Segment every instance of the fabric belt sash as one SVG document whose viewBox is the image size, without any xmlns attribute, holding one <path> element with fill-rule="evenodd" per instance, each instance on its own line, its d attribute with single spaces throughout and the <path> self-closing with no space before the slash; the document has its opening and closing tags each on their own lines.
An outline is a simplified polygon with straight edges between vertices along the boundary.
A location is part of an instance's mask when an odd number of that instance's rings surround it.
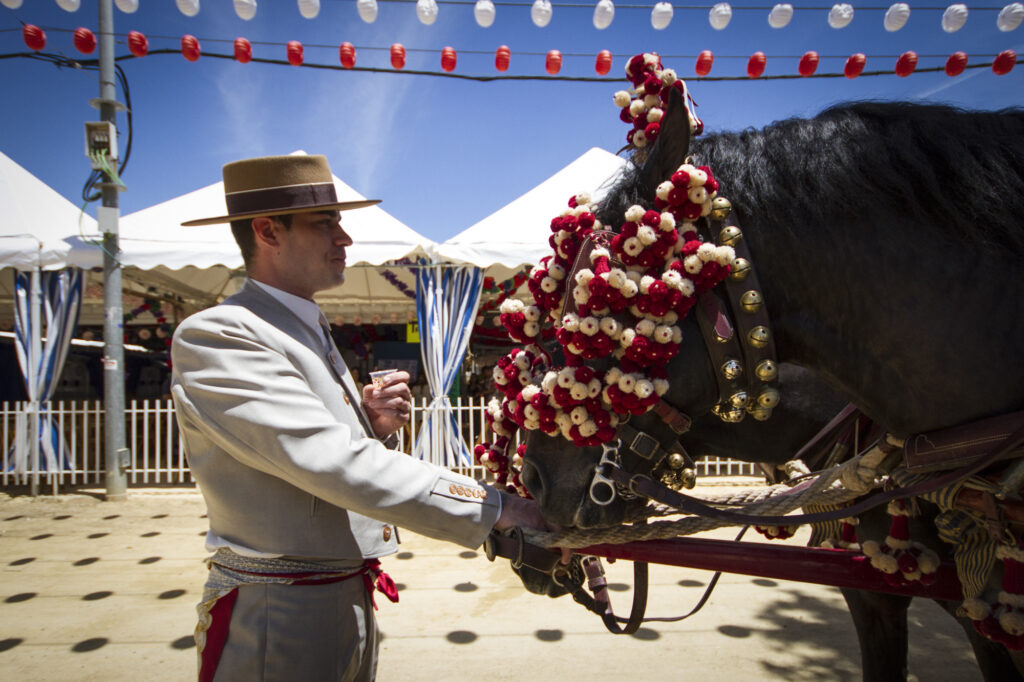
<svg viewBox="0 0 1024 682">
<path fill-rule="evenodd" d="M 282 584 L 300 586 L 332 584 L 361 576 L 374 609 L 378 610 L 373 591 L 382 592 L 393 604 L 399 601 L 397 588 L 391 577 L 380 568 L 380 561 L 375 558 L 365 560 L 362 565 L 348 570 L 321 564 L 275 558 L 255 558 L 242 556 L 222 547 L 207 560 L 210 572 L 204 591 L 203 600 L 197 607 L 199 618 L 195 633 L 197 649 L 200 682 L 212 682 L 223 648 L 227 640 L 230 621 L 239 586 L 247 584 Z"/>
</svg>

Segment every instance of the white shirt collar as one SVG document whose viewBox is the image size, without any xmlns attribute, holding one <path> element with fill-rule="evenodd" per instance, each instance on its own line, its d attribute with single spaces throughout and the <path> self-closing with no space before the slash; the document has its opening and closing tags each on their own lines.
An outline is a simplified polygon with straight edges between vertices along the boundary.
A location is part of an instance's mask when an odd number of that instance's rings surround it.
<svg viewBox="0 0 1024 682">
<path fill-rule="evenodd" d="M 253 284 L 257 285 L 289 309 L 314 331 L 324 342 L 329 342 L 320 323 L 323 313 L 315 302 L 284 291 L 265 283 L 250 279 Z"/>
</svg>

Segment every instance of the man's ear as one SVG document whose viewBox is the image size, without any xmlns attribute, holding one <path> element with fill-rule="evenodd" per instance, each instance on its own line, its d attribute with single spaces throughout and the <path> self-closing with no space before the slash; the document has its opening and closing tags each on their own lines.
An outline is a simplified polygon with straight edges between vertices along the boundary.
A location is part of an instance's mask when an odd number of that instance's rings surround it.
<svg viewBox="0 0 1024 682">
<path fill-rule="evenodd" d="M 278 223 L 269 217 L 257 217 L 252 219 L 251 225 L 256 241 L 263 243 L 268 246 L 275 248 L 279 247 L 278 232 Z"/>
</svg>

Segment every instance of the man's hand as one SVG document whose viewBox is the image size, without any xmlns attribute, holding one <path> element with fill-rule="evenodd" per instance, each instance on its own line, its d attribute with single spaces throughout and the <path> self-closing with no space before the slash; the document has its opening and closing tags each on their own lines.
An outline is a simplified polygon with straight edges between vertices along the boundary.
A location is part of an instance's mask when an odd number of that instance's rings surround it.
<svg viewBox="0 0 1024 682">
<path fill-rule="evenodd" d="M 527 499 L 501 491 L 502 509 L 498 519 L 493 526 L 494 530 L 502 531 L 517 527 L 529 528 L 546 531 L 558 531 L 562 529 L 557 526 L 546 522 L 540 513 L 539 506 L 536 501 Z M 561 563 L 566 564 L 570 562 L 572 551 L 567 548 L 560 548 L 561 556 Z"/>
<path fill-rule="evenodd" d="M 383 386 L 378 388 L 371 383 L 366 384 L 362 390 L 362 405 L 378 438 L 386 438 L 407 424 L 412 415 L 412 396 L 408 384 L 411 375 L 404 371 L 395 371 L 384 377 Z"/>
</svg>

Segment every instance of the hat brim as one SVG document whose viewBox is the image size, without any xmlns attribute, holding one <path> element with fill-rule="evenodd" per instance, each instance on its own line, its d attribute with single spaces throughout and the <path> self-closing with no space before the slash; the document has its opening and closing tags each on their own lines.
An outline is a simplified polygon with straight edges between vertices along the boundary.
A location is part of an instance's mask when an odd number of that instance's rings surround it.
<svg viewBox="0 0 1024 682">
<path fill-rule="evenodd" d="M 352 210 L 371 206 L 381 203 L 379 199 L 350 201 L 298 208 L 287 208 L 271 211 L 258 211 L 229 215 L 185 221 L 180 224 L 184 226 L 201 226 L 228 223 L 237 220 L 241 220 L 259 217 L 269 217 L 301 213 L 309 213 Z"/>
</svg>

